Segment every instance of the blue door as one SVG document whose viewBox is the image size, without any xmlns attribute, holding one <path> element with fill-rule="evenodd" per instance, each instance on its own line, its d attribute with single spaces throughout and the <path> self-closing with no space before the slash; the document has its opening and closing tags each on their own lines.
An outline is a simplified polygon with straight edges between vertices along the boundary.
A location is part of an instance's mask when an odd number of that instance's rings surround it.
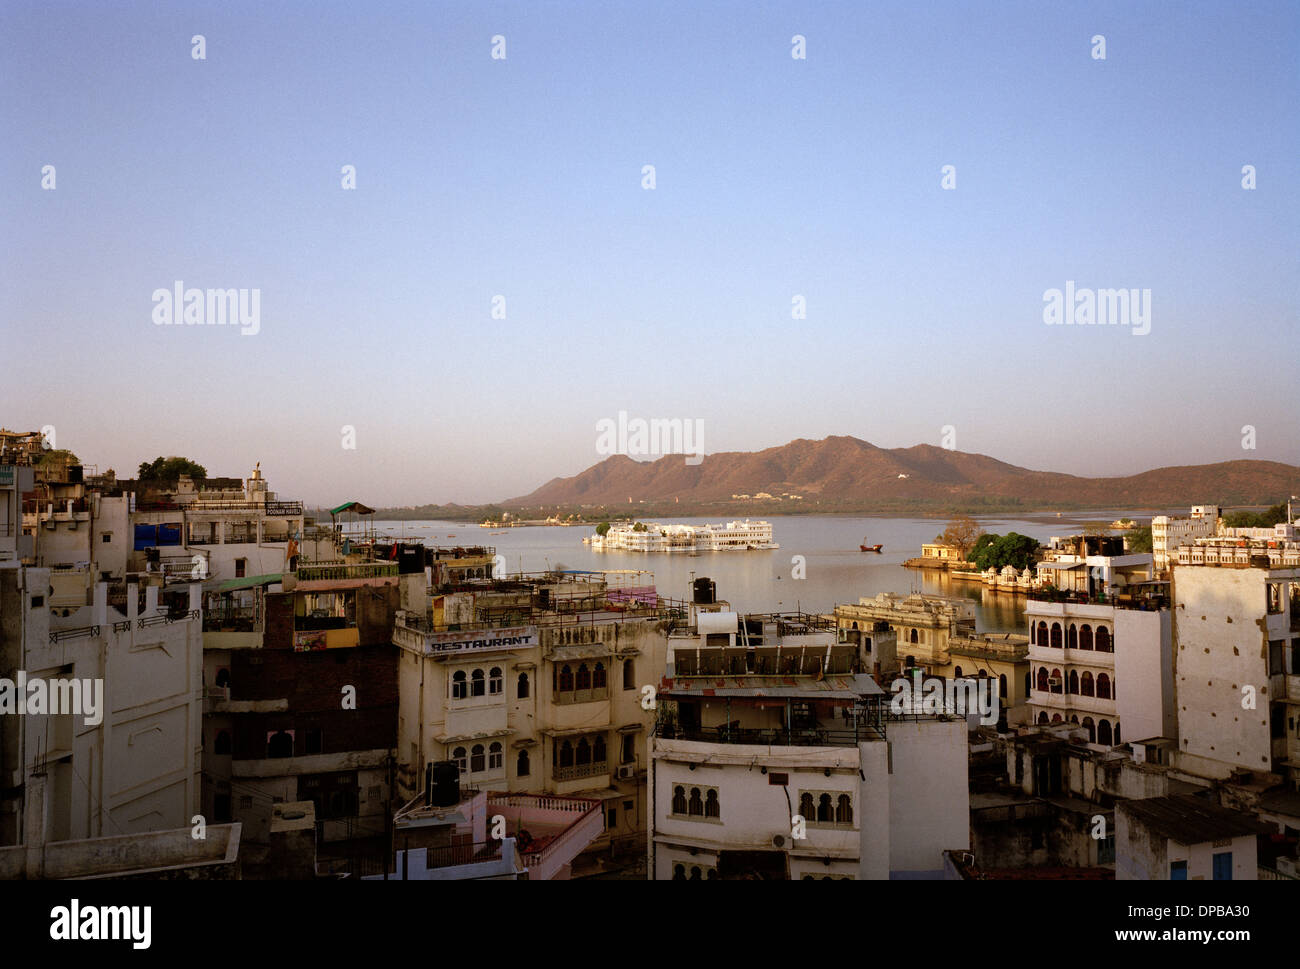
<svg viewBox="0 0 1300 969">
<path fill-rule="evenodd" d="M 1213 880 L 1232 880 L 1232 856 L 1231 852 L 1213 854 Z"/>
<path fill-rule="evenodd" d="M 1170 880 L 1187 880 L 1187 861 L 1176 861 L 1171 864 Z"/>
</svg>

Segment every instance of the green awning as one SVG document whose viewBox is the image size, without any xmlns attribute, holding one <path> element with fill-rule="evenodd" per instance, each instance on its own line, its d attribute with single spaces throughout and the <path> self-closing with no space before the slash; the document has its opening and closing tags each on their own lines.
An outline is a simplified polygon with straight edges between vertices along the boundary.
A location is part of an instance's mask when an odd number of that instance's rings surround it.
<svg viewBox="0 0 1300 969">
<path fill-rule="evenodd" d="M 375 513 L 375 509 L 369 507 L 358 501 L 354 500 L 345 503 L 337 507 L 329 510 L 332 517 L 345 512 L 351 512 L 364 515 Z"/>
<path fill-rule="evenodd" d="M 284 573 L 273 573 L 250 577 L 231 579 L 219 584 L 215 589 L 220 593 L 232 592 L 271 584 L 283 581 Z"/>
</svg>

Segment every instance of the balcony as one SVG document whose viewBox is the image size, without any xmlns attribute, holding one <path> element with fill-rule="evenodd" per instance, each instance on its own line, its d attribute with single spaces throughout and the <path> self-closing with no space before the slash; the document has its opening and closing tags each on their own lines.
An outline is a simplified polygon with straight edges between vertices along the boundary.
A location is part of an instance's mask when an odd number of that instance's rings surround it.
<svg viewBox="0 0 1300 969">
<path fill-rule="evenodd" d="M 606 686 L 596 688 L 558 692 L 554 693 L 552 699 L 556 705 L 567 705 L 608 700 L 610 690 Z"/>
<path fill-rule="evenodd" d="M 607 761 L 564 767 L 555 767 L 554 772 L 554 781 L 563 782 L 602 776 L 610 774 L 610 767 Z"/>
<path fill-rule="evenodd" d="M 398 562 L 348 563 L 336 560 L 323 561 L 300 562 L 295 574 L 299 581 L 361 579 L 377 578 L 398 575 Z"/>
</svg>

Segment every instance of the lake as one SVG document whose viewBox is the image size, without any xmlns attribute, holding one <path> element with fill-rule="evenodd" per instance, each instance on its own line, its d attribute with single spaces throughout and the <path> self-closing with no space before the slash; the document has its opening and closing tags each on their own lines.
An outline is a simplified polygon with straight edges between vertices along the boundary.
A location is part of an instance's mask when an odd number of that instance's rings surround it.
<svg viewBox="0 0 1300 969">
<path fill-rule="evenodd" d="M 919 556 L 922 543 L 933 541 L 948 521 L 934 518 L 822 516 L 769 516 L 779 550 L 676 553 L 595 552 L 581 540 L 595 531 L 592 525 L 511 528 L 503 530 L 445 521 L 376 521 L 374 527 L 378 536 L 445 546 L 476 544 L 493 546 L 506 560 L 508 571 L 639 569 L 650 571 L 661 595 L 689 599 L 693 577 L 709 577 L 716 582 L 717 594 L 740 612 L 768 612 L 800 609 L 811 612 L 830 612 L 837 603 L 856 603 L 859 598 L 883 592 L 961 595 L 976 603 L 977 627 L 981 632 L 1021 632 L 1024 598 L 995 593 L 975 583 L 951 581 L 944 572 L 904 569 L 902 561 Z M 1029 515 L 1022 518 L 973 516 L 985 531 L 1003 534 L 1012 530 L 1045 543 L 1052 537 L 1079 533 L 1084 522 L 1110 521 L 1126 516 L 1148 525 L 1152 513 L 1106 512 Z M 804 579 L 794 579 L 793 556 L 803 556 Z M 718 523 L 720 519 L 684 518 L 670 520 L 690 524 Z M 882 553 L 860 553 L 859 544 L 883 544 Z"/>
</svg>

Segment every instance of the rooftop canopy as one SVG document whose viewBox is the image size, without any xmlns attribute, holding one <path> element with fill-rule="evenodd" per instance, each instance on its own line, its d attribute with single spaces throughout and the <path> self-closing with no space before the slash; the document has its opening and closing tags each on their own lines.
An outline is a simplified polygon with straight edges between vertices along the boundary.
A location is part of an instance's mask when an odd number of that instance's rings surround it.
<svg viewBox="0 0 1300 969">
<path fill-rule="evenodd" d="M 362 515 L 375 514 L 375 509 L 371 508 L 356 500 L 352 500 L 330 510 L 331 516 L 336 516 L 340 514 L 349 512 Z"/>
</svg>

